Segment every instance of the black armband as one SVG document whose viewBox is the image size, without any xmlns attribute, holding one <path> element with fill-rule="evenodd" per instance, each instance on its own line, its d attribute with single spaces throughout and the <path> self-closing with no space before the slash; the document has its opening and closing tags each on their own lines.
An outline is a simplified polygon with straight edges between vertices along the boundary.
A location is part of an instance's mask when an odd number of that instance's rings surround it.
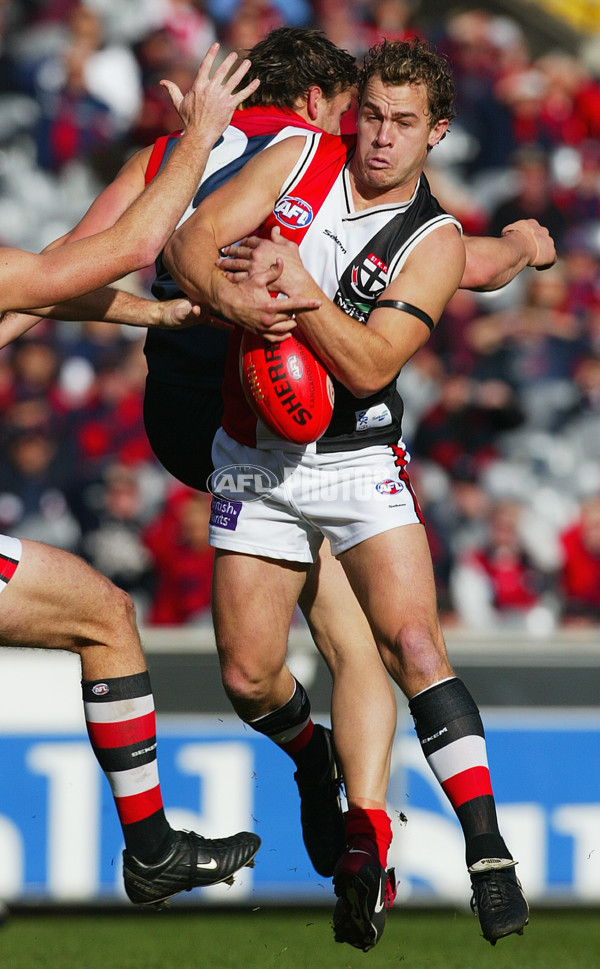
<svg viewBox="0 0 600 969">
<path fill-rule="evenodd" d="M 411 304 L 403 301 L 387 300 L 380 300 L 376 303 L 374 308 L 383 307 L 391 308 L 405 312 L 418 318 L 429 328 L 430 332 L 434 330 L 435 325 L 431 317 L 426 312 Z"/>
</svg>

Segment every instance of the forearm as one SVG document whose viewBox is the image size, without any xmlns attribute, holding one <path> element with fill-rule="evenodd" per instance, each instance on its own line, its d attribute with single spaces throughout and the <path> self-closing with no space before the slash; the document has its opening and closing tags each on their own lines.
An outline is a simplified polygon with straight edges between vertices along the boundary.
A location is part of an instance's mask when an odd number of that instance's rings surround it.
<svg viewBox="0 0 600 969">
<path fill-rule="evenodd" d="M 509 282 L 524 268 L 528 265 L 531 257 L 531 246 L 525 236 L 518 232 L 512 232 L 499 238 L 489 237 L 469 237 L 465 239 L 466 264 L 460 288 L 481 291 L 491 291 L 501 288 Z"/>
<path fill-rule="evenodd" d="M 143 298 L 113 287 L 106 287 L 72 300 L 34 310 L 40 316 L 69 321 L 91 320 L 145 327 L 156 325 L 160 322 L 159 304 L 156 300 Z"/>
<path fill-rule="evenodd" d="M 299 272 L 293 284 L 288 275 L 286 283 L 286 292 L 291 295 L 298 290 L 306 297 L 321 301 L 319 308 L 310 312 L 296 314 L 297 323 L 330 373 L 354 395 L 359 398 L 368 396 L 385 386 L 397 373 L 404 361 L 398 362 L 393 348 L 383 336 L 348 315 L 328 298 L 307 272 L 302 282 Z"/>
<path fill-rule="evenodd" d="M 461 282 L 461 288 L 483 291 L 490 291 L 498 289 L 510 282 L 526 265 L 541 270 L 550 268 L 556 261 L 557 256 L 554 243 L 547 229 L 533 219 L 522 219 L 505 227 L 500 238 L 488 237 L 468 237 L 464 239 L 466 258 L 465 272 Z"/>
<path fill-rule="evenodd" d="M 144 265 L 150 265 L 166 243 L 193 195 L 203 172 L 212 146 L 212 140 L 200 137 L 197 133 L 184 133 L 179 139 L 162 169 L 144 191 L 125 212 L 117 223 L 121 237 L 119 245 L 123 247 L 125 257 L 123 275 Z"/>
<path fill-rule="evenodd" d="M 219 252 L 215 239 L 214 233 L 208 225 L 196 220 L 192 237 L 187 222 L 172 235 L 165 247 L 162 258 L 165 266 L 180 289 L 192 300 L 200 305 L 204 310 L 209 308 L 222 309 L 217 299 L 223 280 L 227 282 L 224 272 L 217 268 L 215 264 L 219 256 Z"/>
<path fill-rule="evenodd" d="M 278 342 L 296 326 L 293 314 L 303 309 L 314 309 L 314 304 L 303 296 L 297 301 L 271 298 L 270 290 L 276 289 L 275 282 L 282 270 L 277 266 L 247 277 L 240 283 L 232 282 L 223 270 L 215 265 L 219 252 L 211 224 L 196 220 L 191 240 L 187 222 L 171 238 L 163 255 L 164 262 L 178 285 L 187 296 L 200 306 L 203 319 L 209 318 L 211 313 L 256 333 L 262 333 L 269 341 Z"/>
<path fill-rule="evenodd" d="M 3 312 L 0 322 L 0 349 L 6 346 L 30 329 L 40 321 L 41 317 L 46 314 L 41 313 L 37 315 L 12 311 Z"/>
</svg>

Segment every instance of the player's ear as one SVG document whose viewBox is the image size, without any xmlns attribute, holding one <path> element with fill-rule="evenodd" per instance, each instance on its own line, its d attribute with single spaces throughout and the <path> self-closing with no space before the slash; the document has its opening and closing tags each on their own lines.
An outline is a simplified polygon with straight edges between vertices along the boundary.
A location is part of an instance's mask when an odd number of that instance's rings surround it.
<svg viewBox="0 0 600 969">
<path fill-rule="evenodd" d="M 430 130 L 428 141 L 428 150 L 429 150 L 439 143 L 445 135 L 449 126 L 449 121 L 446 119 L 441 119 Z"/>
<path fill-rule="evenodd" d="M 310 121 L 314 123 L 319 116 L 319 111 L 323 97 L 322 89 L 317 85 L 313 85 L 308 89 L 306 109 Z"/>
</svg>

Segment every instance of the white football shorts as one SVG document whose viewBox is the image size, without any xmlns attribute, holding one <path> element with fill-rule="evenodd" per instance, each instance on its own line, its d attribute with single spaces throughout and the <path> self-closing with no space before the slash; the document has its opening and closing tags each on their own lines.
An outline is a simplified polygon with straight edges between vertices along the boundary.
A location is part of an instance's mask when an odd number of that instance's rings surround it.
<svg viewBox="0 0 600 969">
<path fill-rule="evenodd" d="M 401 441 L 395 446 L 375 446 L 351 451 L 317 454 L 313 448 L 256 449 L 239 443 L 220 428 L 214 439 L 212 455 L 215 470 L 210 483 L 213 494 L 209 532 L 210 544 L 214 547 L 273 559 L 311 563 L 315 561 L 324 536 L 329 540 L 333 554 L 338 555 L 370 537 L 403 525 L 423 522 L 422 516 L 407 473 L 410 458 Z"/>
<path fill-rule="evenodd" d="M 22 552 L 22 546 L 21 541 L 17 538 L 4 535 L 0 535 L 0 592 L 2 592 L 14 574 L 21 558 Z"/>
</svg>

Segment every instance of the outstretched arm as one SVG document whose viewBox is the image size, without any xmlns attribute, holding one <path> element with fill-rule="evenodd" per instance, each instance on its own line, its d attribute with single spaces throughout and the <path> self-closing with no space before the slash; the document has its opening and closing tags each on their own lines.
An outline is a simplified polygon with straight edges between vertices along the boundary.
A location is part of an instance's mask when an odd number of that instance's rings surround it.
<svg viewBox="0 0 600 969">
<path fill-rule="evenodd" d="M 28 308 L 49 302 L 60 302 L 98 288 L 110 281 L 149 264 L 163 247 L 194 192 L 214 142 L 230 121 L 233 110 L 259 85 L 256 81 L 236 93 L 236 88 L 246 73 L 250 62 L 245 61 L 227 78 L 237 58 L 235 54 L 229 55 L 210 77 L 219 45 L 213 45 L 202 64 L 192 86 L 185 97 L 171 81 L 163 82 L 185 125 L 185 130 L 159 174 L 125 212 L 112 228 L 39 255 L 8 249 L 0 250 L 0 310 Z"/>
<path fill-rule="evenodd" d="M 460 288 L 484 291 L 491 291 L 501 288 L 513 279 L 526 266 L 534 267 L 539 270 L 547 269 L 555 263 L 557 258 L 554 243 L 547 229 L 534 219 L 516 221 L 503 229 L 501 237 L 465 237 L 466 265 Z"/>
<path fill-rule="evenodd" d="M 80 221 L 72 230 L 48 245 L 44 251 L 50 251 L 62 245 L 110 228 L 144 190 L 146 169 L 152 149 L 148 147 L 137 152 L 127 160 L 111 183 L 98 195 Z M 33 327 L 44 317 L 72 320 L 96 319 L 108 322 L 126 322 L 132 325 L 141 325 L 146 308 L 140 303 L 138 320 L 120 320 L 110 314 L 111 307 L 116 315 L 119 310 L 118 300 L 111 295 L 116 291 L 111 289 L 106 292 L 100 290 L 64 304 L 39 309 L 36 314 L 13 311 L 5 312 L 0 321 L 0 347 L 6 346 Z"/>
</svg>

